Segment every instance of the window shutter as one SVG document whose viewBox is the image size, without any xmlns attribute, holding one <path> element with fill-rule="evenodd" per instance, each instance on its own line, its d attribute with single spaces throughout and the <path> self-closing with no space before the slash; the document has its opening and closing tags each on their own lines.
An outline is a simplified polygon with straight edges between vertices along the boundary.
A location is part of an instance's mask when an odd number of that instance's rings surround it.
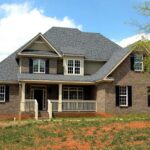
<svg viewBox="0 0 150 150">
<path fill-rule="evenodd" d="M 130 61 L 131 66 L 131 70 L 135 71 L 134 70 L 134 56 L 135 55 L 131 54 Z"/>
<path fill-rule="evenodd" d="M 5 102 L 9 102 L 9 86 L 7 84 L 5 91 L 6 89 L 5 94 Z"/>
<path fill-rule="evenodd" d="M 119 106 L 119 86 L 117 86 L 115 87 L 116 91 L 116 106 Z"/>
<path fill-rule="evenodd" d="M 49 74 L 49 60 L 46 60 L 45 66 L 46 65 L 45 67 L 46 69 L 46 74 Z"/>
<path fill-rule="evenodd" d="M 29 73 L 33 73 L 33 61 L 30 57 L 29 62 Z"/>
<path fill-rule="evenodd" d="M 150 107 L 150 95 L 148 95 L 148 107 Z"/>
<path fill-rule="evenodd" d="M 132 106 L 132 87 L 130 86 L 128 86 L 128 106 Z"/>
</svg>

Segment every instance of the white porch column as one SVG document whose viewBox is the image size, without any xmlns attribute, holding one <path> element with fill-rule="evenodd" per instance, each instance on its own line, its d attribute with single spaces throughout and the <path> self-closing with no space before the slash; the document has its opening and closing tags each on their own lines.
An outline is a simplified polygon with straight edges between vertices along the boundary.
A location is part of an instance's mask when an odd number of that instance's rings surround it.
<svg viewBox="0 0 150 150">
<path fill-rule="evenodd" d="M 21 111 L 25 111 L 25 83 L 23 83 L 25 82 L 21 83 Z"/>
<path fill-rule="evenodd" d="M 59 92 L 58 105 L 58 112 L 62 112 L 62 84 L 59 84 Z"/>
</svg>

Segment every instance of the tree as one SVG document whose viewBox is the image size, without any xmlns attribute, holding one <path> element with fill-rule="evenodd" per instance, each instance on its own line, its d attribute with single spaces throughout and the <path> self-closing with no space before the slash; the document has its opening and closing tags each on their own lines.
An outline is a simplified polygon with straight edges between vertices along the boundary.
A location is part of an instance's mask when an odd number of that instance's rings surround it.
<svg viewBox="0 0 150 150">
<path fill-rule="evenodd" d="M 136 52 L 140 51 L 145 52 L 145 51 L 147 52 L 147 56 L 145 57 L 144 58 L 144 66 L 145 72 L 146 70 L 149 74 L 150 72 L 150 41 L 145 39 L 146 38 L 142 37 L 142 40 L 139 41 L 129 46 L 129 47 L 132 51 L 136 51 Z M 148 0 L 140 4 L 137 8 L 138 12 L 142 15 L 149 18 L 150 16 L 150 0 L 148 2 Z M 140 31 L 142 31 L 146 33 L 150 33 L 150 22 L 148 22 L 144 24 L 137 24 L 138 28 L 139 26 Z"/>
<path fill-rule="evenodd" d="M 150 0 L 148 1 L 146 1 L 141 4 L 137 7 L 137 11 L 143 16 L 150 18 Z M 140 30 L 144 31 L 145 32 L 150 33 L 150 22 L 145 23 L 147 24 L 139 24 Z"/>
</svg>

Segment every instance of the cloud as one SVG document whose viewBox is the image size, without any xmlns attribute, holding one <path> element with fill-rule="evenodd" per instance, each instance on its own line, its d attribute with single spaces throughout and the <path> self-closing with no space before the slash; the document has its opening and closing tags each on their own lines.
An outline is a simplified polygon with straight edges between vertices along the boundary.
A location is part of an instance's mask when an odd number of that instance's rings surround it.
<svg viewBox="0 0 150 150">
<path fill-rule="evenodd" d="M 44 10 L 36 8 L 33 8 L 30 3 L 24 3 L 22 4 L 4 4 L 0 5 L 0 16 L 1 14 L 0 21 L 0 60 L 4 59 L 6 57 L 11 53 L 17 49 L 33 37 L 40 32 L 42 32 L 42 33 L 46 31 L 53 26 L 70 27 L 82 29 L 82 25 L 77 25 L 73 20 L 66 16 L 64 18 L 60 19 L 59 19 L 55 17 L 51 17 L 44 15 Z"/>
<path fill-rule="evenodd" d="M 134 35 L 121 40 L 122 41 L 118 41 L 114 40 L 117 44 L 123 47 L 125 47 L 131 44 L 132 44 L 137 41 L 141 40 L 142 38 L 149 39 L 150 41 L 150 34 L 141 33 L 141 34 Z"/>
</svg>

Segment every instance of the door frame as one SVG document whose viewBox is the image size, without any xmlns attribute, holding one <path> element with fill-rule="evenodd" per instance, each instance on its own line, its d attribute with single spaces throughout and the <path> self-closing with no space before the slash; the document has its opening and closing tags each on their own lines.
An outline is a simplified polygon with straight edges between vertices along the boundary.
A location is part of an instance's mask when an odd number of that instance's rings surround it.
<svg viewBox="0 0 150 150">
<path fill-rule="evenodd" d="M 47 96 L 47 92 L 46 87 L 31 87 L 30 95 L 31 99 L 34 99 L 34 94 L 35 90 L 41 90 L 43 92 L 42 105 L 42 110 L 46 110 L 47 108 L 47 101 L 46 103 Z"/>
</svg>

